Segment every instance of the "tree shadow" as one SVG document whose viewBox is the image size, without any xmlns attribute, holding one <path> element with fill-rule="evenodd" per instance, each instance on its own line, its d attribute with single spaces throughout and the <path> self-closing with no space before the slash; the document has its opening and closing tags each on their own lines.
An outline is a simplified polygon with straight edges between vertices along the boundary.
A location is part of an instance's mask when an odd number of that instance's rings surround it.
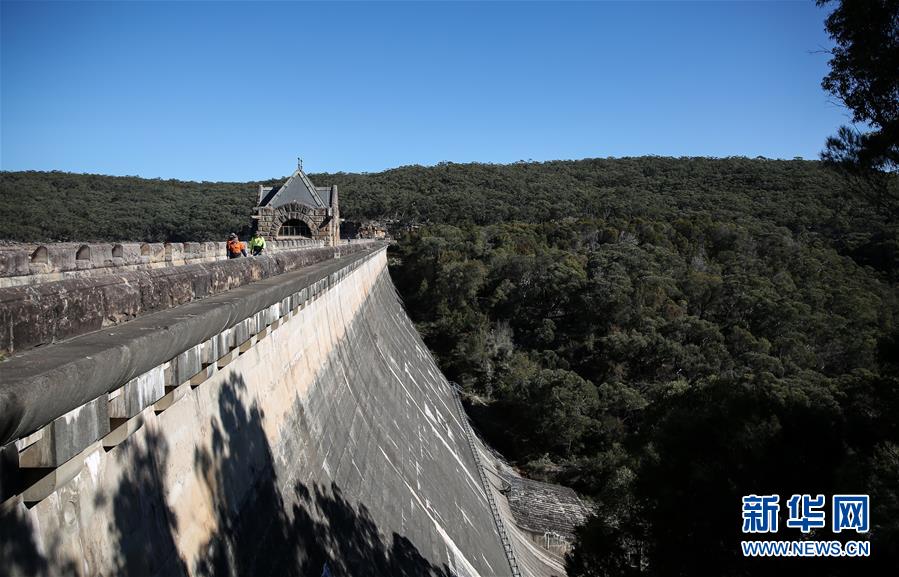
<svg viewBox="0 0 899 577">
<path fill-rule="evenodd" d="M 5 503 L 0 506 L 0 555 L 1 571 L 12 576 L 21 575 L 49 575 L 49 563 L 34 536 L 34 530 L 30 522 L 15 503 Z M 74 571 L 68 570 L 66 574 L 70 574 Z"/>
<path fill-rule="evenodd" d="M 212 434 L 211 450 L 202 447 L 195 450 L 195 465 L 214 503 L 217 533 L 206 546 L 207 556 L 198 565 L 196 573 L 200 575 L 248 575 L 260 556 L 268 562 L 288 545 L 285 533 L 281 528 L 287 525 L 284 502 L 277 488 L 277 477 L 274 470 L 274 459 L 262 425 L 263 414 L 255 403 L 247 409 L 240 397 L 247 386 L 241 376 L 233 373 L 220 392 L 218 419 L 211 420 Z"/>
<path fill-rule="evenodd" d="M 18 464 L 17 457 L 11 457 L 11 452 L 16 450 L 14 446 L 6 446 L 0 455 L 6 462 L 0 464 L 4 469 L 5 481 L 9 484 L 3 488 L 11 491 L 3 496 L 9 499 L 0 503 L 0 575 L 13 577 L 22 576 L 48 576 L 52 577 L 78 575 L 77 566 L 74 560 L 68 558 L 61 552 L 63 535 L 60 531 L 40 538 L 34 523 L 29 517 L 24 506 L 17 498 L 13 497 L 19 491 Z"/>
<path fill-rule="evenodd" d="M 349 575 L 418 576 L 449 577 L 453 574 L 446 565 L 435 565 L 423 557 L 411 541 L 395 532 L 389 538 L 382 533 L 365 505 L 350 503 L 336 483 L 324 484 L 294 481 L 291 488 L 279 489 L 282 483 L 275 469 L 275 460 L 263 427 L 263 413 L 255 403 L 247 408 L 242 399 L 246 384 L 242 377 L 233 374 L 219 396 L 219 419 L 212 422 L 213 438 L 211 450 L 198 449 L 195 453 L 195 464 L 215 501 L 218 532 L 206 545 L 207 556 L 193 572 L 199 575 L 283 575 L 294 576 Z"/>
<path fill-rule="evenodd" d="M 395 577 L 450 577 L 455 575 L 446 564 L 434 564 L 422 556 L 410 540 L 394 532 L 389 540 L 381 533 L 367 508 L 364 504 L 354 505 L 344 497 L 339 487 L 333 482 L 329 487 L 319 484 L 314 484 L 311 491 L 301 483 L 297 483 L 294 488 L 295 495 L 299 498 L 293 507 L 293 522 L 289 532 L 296 539 L 294 543 L 306 552 L 305 561 L 299 565 L 299 575 L 321 575 L 325 567 L 334 575 L 379 575 Z"/>
<path fill-rule="evenodd" d="M 114 560 L 115 574 L 132 576 L 171 575 L 187 575 L 187 568 L 176 547 L 177 519 L 166 500 L 164 478 L 169 452 L 167 441 L 156 431 L 151 430 L 144 436 L 145 442 L 139 443 L 133 438 L 119 447 L 115 458 L 126 472 L 112 498 L 112 517 L 110 521 L 110 532 L 116 549 Z M 98 494 L 98 501 L 104 500 Z"/>
<path fill-rule="evenodd" d="M 425 558 L 405 535 L 382 532 L 366 505 L 349 501 L 335 482 L 282 480 L 277 476 L 274 456 L 263 427 L 263 413 L 255 403 L 246 405 L 246 382 L 238 375 L 232 375 L 219 393 L 218 414 L 211 419 L 211 444 L 194 450 L 195 471 L 212 500 L 214 535 L 199 547 L 200 558 L 190 567 L 179 551 L 178 519 L 168 502 L 165 483 L 171 448 L 160 431 L 151 428 L 117 446 L 114 457 L 124 472 L 113 495 L 96 495 L 96 509 L 110 511 L 108 538 L 100 554 L 88 553 L 86 559 L 67 559 L 58 551 L 60 533 L 52 543 L 40 544 L 35 529 L 20 507 L 0 508 L 0 575 L 53 575 L 104 574 L 138 576 L 200 575 L 206 576 L 276 575 L 280 576 L 365 575 L 397 577 L 450 577 L 455 574 L 445 563 L 435 564 Z M 111 559 L 109 573 L 101 572 L 104 557 Z M 295 474 L 309 474 L 304 469 Z"/>
</svg>

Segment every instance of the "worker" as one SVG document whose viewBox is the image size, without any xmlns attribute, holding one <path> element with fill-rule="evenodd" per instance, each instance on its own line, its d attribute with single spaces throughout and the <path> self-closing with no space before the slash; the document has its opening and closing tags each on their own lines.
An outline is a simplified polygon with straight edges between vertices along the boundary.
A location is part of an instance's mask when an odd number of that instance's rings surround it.
<svg viewBox="0 0 899 577">
<path fill-rule="evenodd" d="M 249 246 L 252 256 L 257 256 L 261 254 L 266 247 L 266 243 L 265 239 L 261 236 L 258 231 L 254 232 L 249 242 Z"/>
<path fill-rule="evenodd" d="M 229 236 L 226 246 L 227 250 L 228 258 L 237 258 L 242 256 L 245 257 L 247 256 L 246 248 L 243 242 L 239 241 L 237 234 L 231 233 Z"/>
</svg>

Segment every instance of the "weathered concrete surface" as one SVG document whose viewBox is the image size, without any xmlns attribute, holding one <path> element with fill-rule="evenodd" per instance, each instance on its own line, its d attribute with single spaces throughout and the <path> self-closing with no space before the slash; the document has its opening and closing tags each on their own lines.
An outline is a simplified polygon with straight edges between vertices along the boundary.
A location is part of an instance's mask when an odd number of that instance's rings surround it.
<svg viewBox="0 0 899 577">
<path fill-rule="evenodd" d="M 490 485 L 490 489 L 493 493 L 499 511 L 509 535 L 514 555 L 522 574 L 534 577 L 552 577 L 565 575 L 564 558 L 560 555 L 550 551 L 535 539 L 533 533 L 519 526 L 506 495 L 507 484 L 502 478 L 509 473 L 504 462 L 499 459 L 482 443 L 478 441 L 478 450 L 482 463 L 490 478 L 494 480 Z"/>
<path fill-rule="evenodd" d="M 32 444 L 21 453 L 19 460 L 21 466 L 31 468 L 53 468 L 58 467 L 79 453 L 86 446 L 109 432 L 109 406 L 106 398 L 100 397 L 57 418 L 42 432 L 40 440 Z"/>
<path fill-rule="evenodd" d="M 361 245 L 362 251 L 303 267 L 296 271 L 268 278 L 175 308 L 144 316 L 115 328 L 89 333 L 59 344 L 21 353 L 0 364 L 0 446 L 30 434 L 58 417 L 123 385 L 130 380 L 173 358 L 176 368 L 192 361 L 189 355 L 182 359 L 175 358 L 230 329 L 239 343 L 256 331 L 255 315 L 264 309 L 282 301 L 304 287 L 314 288 L 327 282 L 329 276 L 378 249 L 383 244 Z M 258 259 L 242 259 L 235 265 L 240 268 L 257 266 L 246 261 Z"/>
<path fill-rule="evenodd" d="M 148 313 L 167 309 L 224 292 L 266 278 L 270 278 L 342 255 L 351 254 L 365 249 L 366 244 L 349 244 L 332 247 L 319 247 L 273 253 L 262 256 L 147 270 L 134 270 L 98 277 L 77 278 L 35 285 L 0 288 L 0 350 L 10 354 L 122 323 Z"/>
<path fill-rule="evenodd" d="M 138 416 L 144 426 L 108 452 L 99 445 L 86 451 L 85 466 L 70 482 L 30 509 L 14 502 L 6 503 L 0 519 L 3 571 L 13 574 L 80 575 L 324 575 L 325 566 L 332 575 L 509 575 L 509 569 L 465 436 L 464 423 L 453 408 L 452 392 L 400 305 L 386 270 L 386 255 L 382 250 L 338 284 L 268 332 L 257 343 L 161 413 L 147 409 Z"/>
<path fill-rule="evenodd" d="M 590 508 L 578 497 L 575 491 L 567 487 L 524 478 L 507 469 L 501 476 L 509 484 L 508 499 L 513 514 L 519 526 L 535 534 L 541 535 L 549 533 L 555 533 L 569 541 L 573 541 L 575 528 L 584 523 L 591 512 Z"/>
</svg>

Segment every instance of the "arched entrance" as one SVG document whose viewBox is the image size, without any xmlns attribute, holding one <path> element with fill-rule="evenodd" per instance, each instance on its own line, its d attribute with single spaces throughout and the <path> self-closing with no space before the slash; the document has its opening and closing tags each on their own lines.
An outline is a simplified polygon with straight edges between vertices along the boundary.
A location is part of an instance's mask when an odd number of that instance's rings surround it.
<svg viewBox="0 0 899 577">
<path fill-rule="evenodd" d="M 289 219 L 284 222 L 278 231 L 277 236 L 278 239 L 302 238 L 312 238 L 312 232 L 306 222 L 298 219 Z"/>
</svg>

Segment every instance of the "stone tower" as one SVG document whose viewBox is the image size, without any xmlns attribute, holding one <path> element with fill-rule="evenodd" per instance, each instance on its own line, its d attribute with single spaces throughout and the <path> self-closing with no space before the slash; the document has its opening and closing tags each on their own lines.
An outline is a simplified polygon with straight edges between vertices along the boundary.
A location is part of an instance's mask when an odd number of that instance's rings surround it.
<svg viewBox="0 0 899 577">
<path fill-rule="evenodd" d="M 291 177 L 280 187 L 265 187 L 260 184 L 258 201 L 253 218 L 257 220 L 257 229 L 265 238 L 279 240 L 297 238 L 310 238 L 323 241 L 329 246 L 338 245 L 340 227 L 337 186 L 323 187 L 315 187 L 302 169 L 298 167 Z"/>
</svg>

